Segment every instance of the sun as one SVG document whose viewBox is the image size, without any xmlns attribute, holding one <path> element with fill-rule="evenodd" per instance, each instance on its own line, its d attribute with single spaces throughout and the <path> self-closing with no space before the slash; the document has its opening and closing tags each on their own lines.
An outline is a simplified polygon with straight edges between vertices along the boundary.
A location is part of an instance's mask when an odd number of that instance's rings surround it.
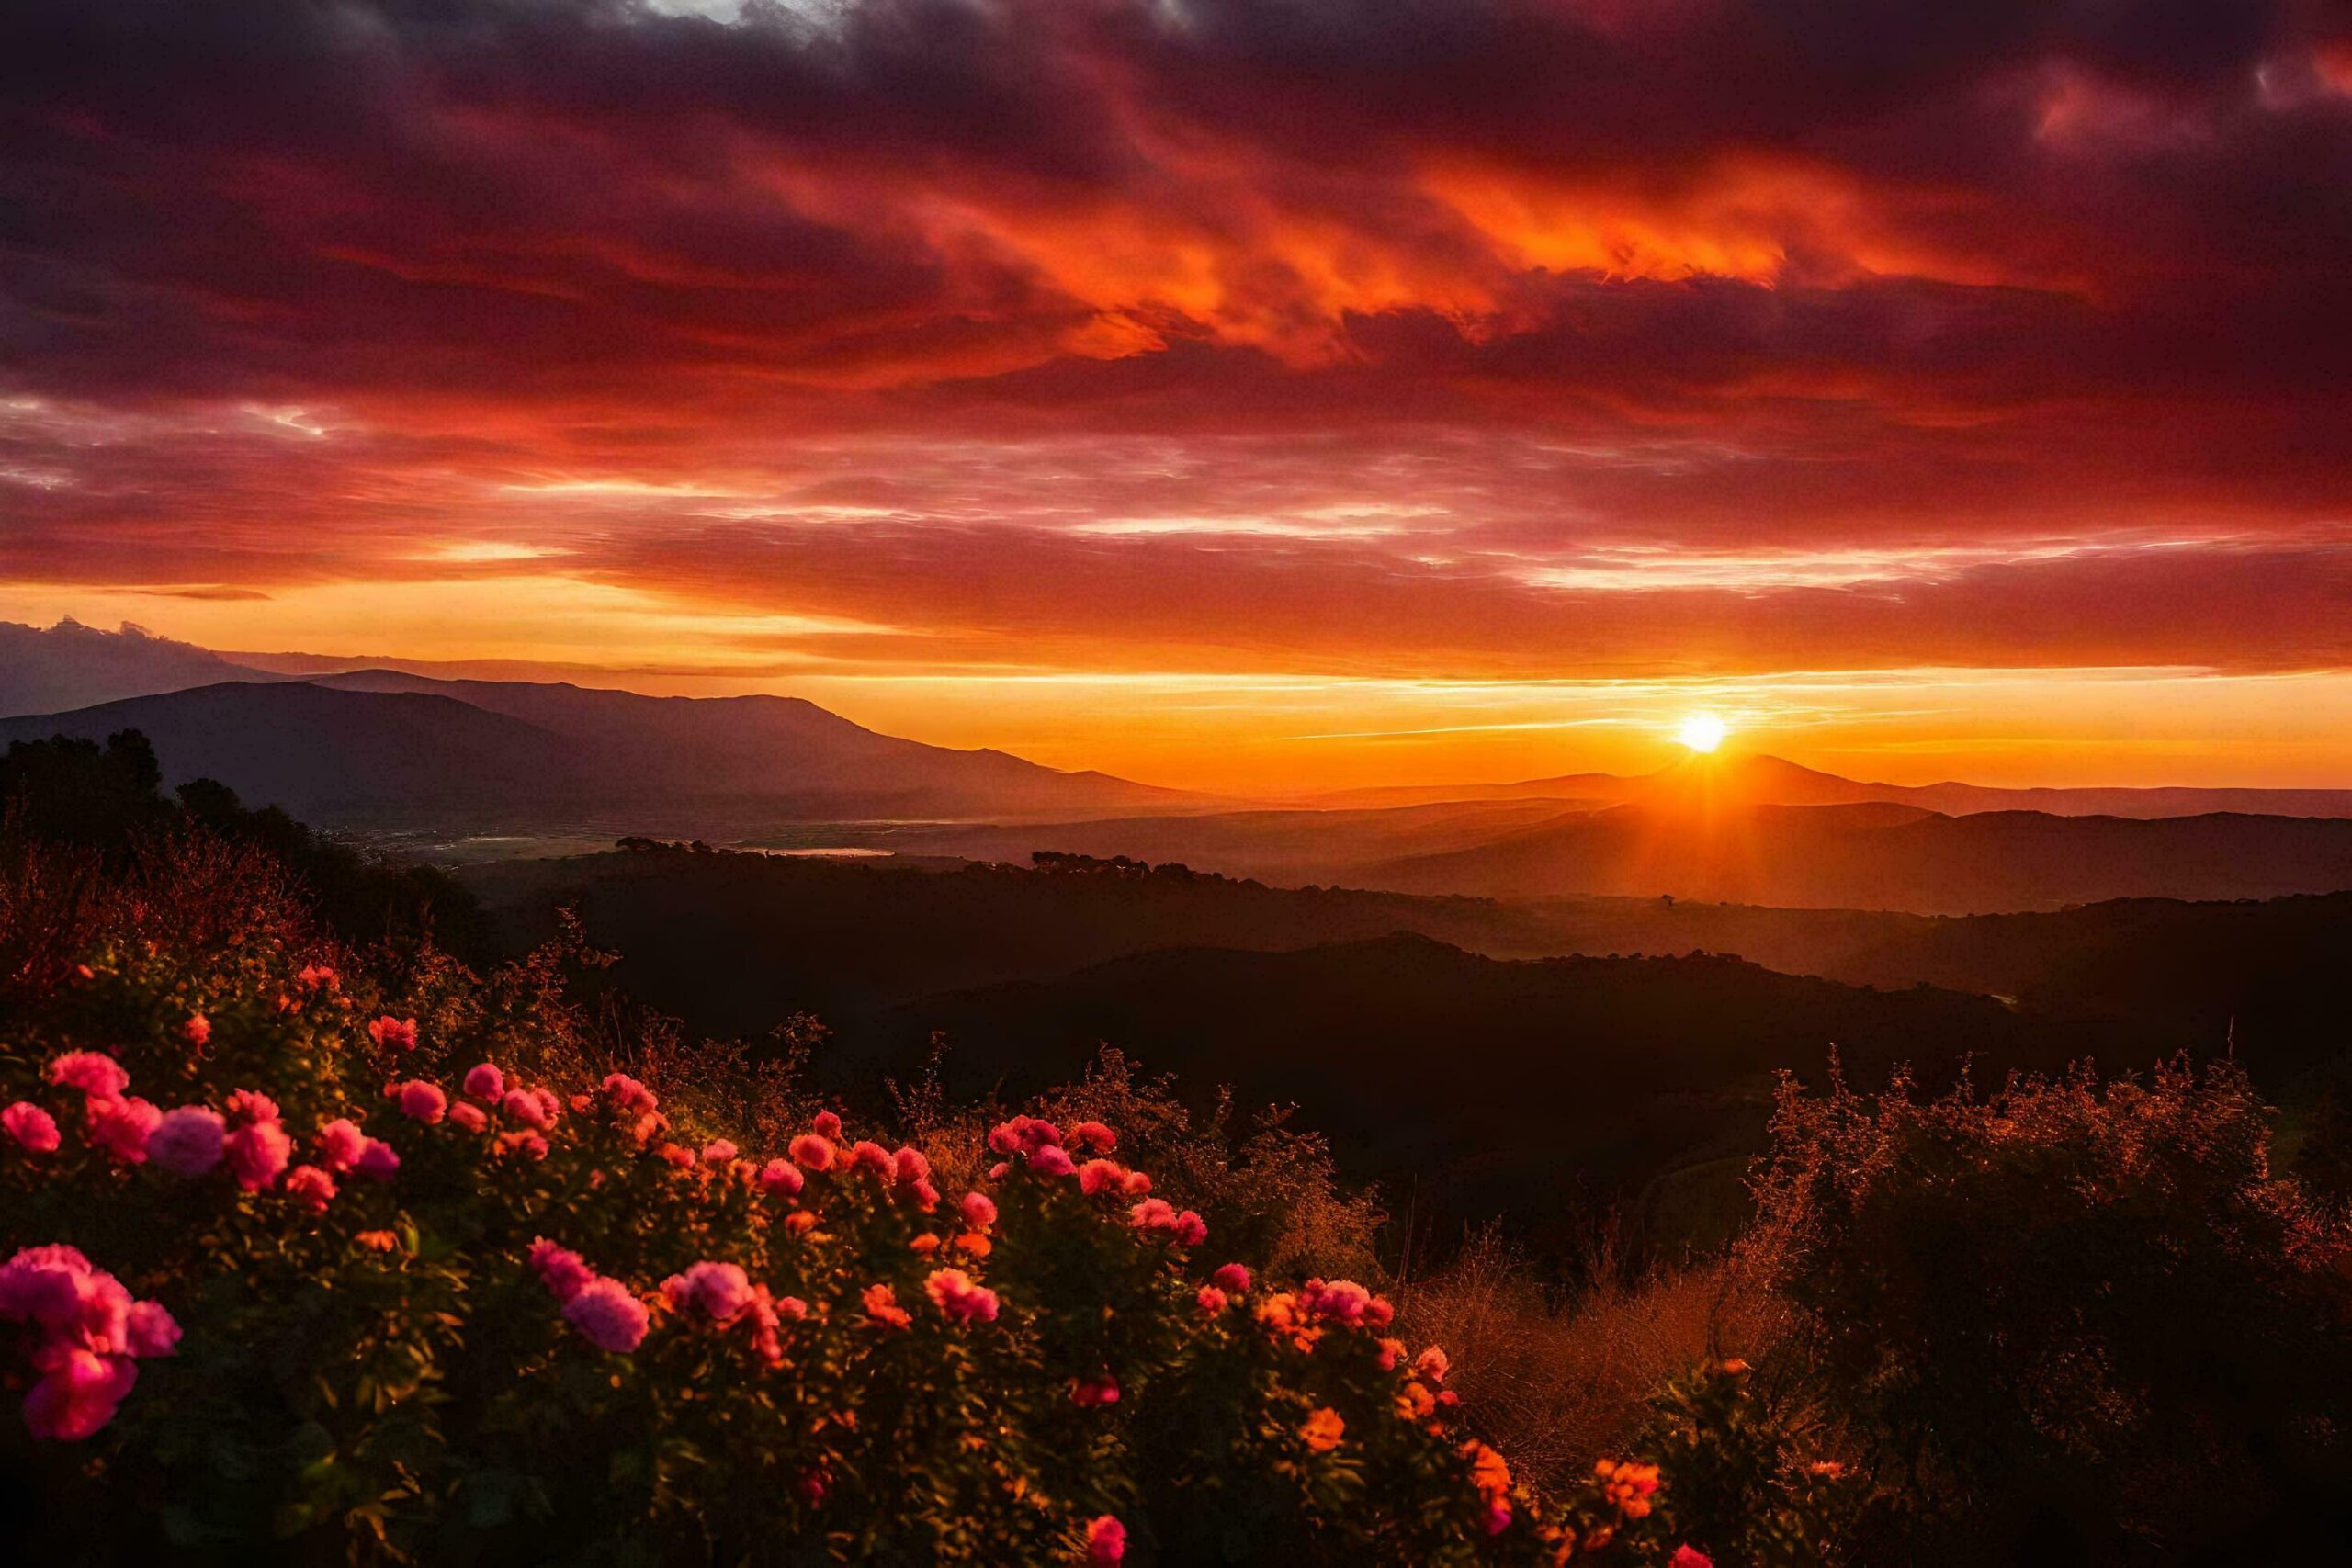
<svg viewBox="0 0 2352 1568">
<path fill-rule="evenodd" d="M 1697 714 L 1685 720 L 1677 734 L 1680 743 L 1695 752 L 1711 753 L 1716 750 L 1726 737 L 1728 729 L 1723 719 L 1713 714 Z"/>
</svg>

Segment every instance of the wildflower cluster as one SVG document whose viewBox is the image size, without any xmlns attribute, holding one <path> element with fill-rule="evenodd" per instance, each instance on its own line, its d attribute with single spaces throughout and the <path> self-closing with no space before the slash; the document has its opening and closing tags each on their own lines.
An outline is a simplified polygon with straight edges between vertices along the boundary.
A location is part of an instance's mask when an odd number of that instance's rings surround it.
<svg viewBox="0 0 2352 1568">
<path fill-rule="evenodd" d="M 1269 1290 L 1246 1262 L 1207 1255 L 1211 1224 L 1120 1161 L 1114 1128 L 1015 1116 L 988 1132 L 984 1150 L 892 1141 L 826 1110 L 759 1151 L 716 1127 L 678 1124 L 658 1089 L 624 1071 L 591 1071 L 538 1011 L 483 987 L 431 974 L 390 1002 L 355 965 L 300 964 L 265 947 L 196 965 L 151 951 L 103 955 L 40 1012 L 0 1033 L 0 1246 L 19 1249 L 0 1275 L 0 1320 L 31 1383 L 23 1416 L 36 1438 L 88 1444 L 90 1476 L 134 1461 L 186 1546 L 222 1548 L 264 1528 L 403 1551 L 545 1559 L 626 1543 L 642 1554 L 1110 1563 L 1144 1550 L 1167 1562 L 1227 1555 L 1232 1518 L 1343 1560 L 1553 1562 L 1571 1539 L 1599 1544 L 1577 1508 L 1533 1497 L 1467 1426 L 1442 1351 L 1389 1338 L 1389 1303 L 1344 1279 Z M 1668 1543 L 1624 1504 L 1611 1513 L 1626 1561 L 1663 1561 Z M 139 1359 L 170 1357 L 135 1390 Z"/>
</svg>

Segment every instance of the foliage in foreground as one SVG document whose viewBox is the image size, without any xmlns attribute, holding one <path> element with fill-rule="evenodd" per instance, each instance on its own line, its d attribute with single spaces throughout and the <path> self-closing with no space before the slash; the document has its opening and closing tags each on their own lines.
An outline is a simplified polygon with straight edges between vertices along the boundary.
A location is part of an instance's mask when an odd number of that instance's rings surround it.
<svg viewBox="0 0 2352 1568">
<path fill-rule="evenodd" d="M 2151 1081 L 2018 1078 L 1983 1098 L 1962 1088 L 1924 1103 L 1900 1079 L 1883 1096 L 1860 1096 L 1840 1083 L 1818 1097 L 1784 1084 L 1749 1246 L 1766 1251 L 1801 1327 L 1789 1353 L 1801 1359 L 1811 1394 L 1847 1420 L 1888 1506 L 1865 1539 L 1900 1560 L 2011 1560 L 2030 1552 L 2095 1562 L 2157 1551 L 2266 1561 L 2352 1524 L 2352 1302 L 2344 1225 L 2268 1167 L 2269 1112 L 2235 1063 L 2160 1067 Z"/>
<path fill-rule="evenodd" d="M 1348 1280 L 1278 1284 L 1215 1249 L 1204 1223 L 1120 1162 L 1114 1129 L 1011 1118 L 976 1148 L 884 1146 L 823 1113 L 775 1150 L 673 1124 L 657 1091 L 627 1074 L 591 1075 L 531 965 L 485 987 L 448 964 L 415 964 L 396 1003 L 363 967 L 307 963 L 266 931 L 198 961 L 151 942 L 119 942 L 0 1023 L 0 1368 L 22 1387 L 40 1483 L 77 1531 L 214 1550 L 274 1538 L 331 1551 L 438 1560 L 1051 1562 L 1558 1562 L 1564 1552 L 1661 1562 L 1674 1553 L 1671 1478 L 1630 1459 L 1561 1499 L 1532 1495 L 1464 1422 L 1441 1353 L 1390 1338 L 1386 1302 Z"/>
</svg>

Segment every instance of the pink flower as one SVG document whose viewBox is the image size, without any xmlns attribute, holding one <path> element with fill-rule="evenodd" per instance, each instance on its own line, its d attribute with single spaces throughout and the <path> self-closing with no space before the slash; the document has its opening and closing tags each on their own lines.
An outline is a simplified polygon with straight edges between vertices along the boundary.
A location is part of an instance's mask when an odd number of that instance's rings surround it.
<svg viewBox="0 0 2352 1568">
<path fill-rule="evenodd" d="M 1073 1380 L 1071 1386 L 1071 1402 L 1081 1407 L 1100 1406 L 1117 1403 L 1121 1396 L 1121 1391 L 1114 1376 L 1106 1371 L 1099 1377 Z"/>
<path fill-rule="evenodd" d="M 286 1193 L 299 1204 L 314 1213 L 324 1212 L 337 1193 L 338 1189 L 332 1176 L 318 1167 L 307 1164 L 295 1167 L 286 1177 Z"/>
<path fill-rule="evenodd" d="M 608 1075 L 601 1081 L 600 1089 L 622 1111 L 637 1116 L 650 1113 L 658 1109 L 658 1097 L 639 1080 L 627 1075 L 616 1072 Z"/>
<path fill-rule="evenodd" d="M 1073 1142 L 1103 1154 L 1115 1150 L 1118 1142 L 1116 1133 L 1107 1125 L 1098 1121 L 1088 1120 L 1076 1124 L 1071 1131 L 1071 1138 Z"/>
<path fill-rule="evenodd" d="M 414 1051 L 417 1043 L 417 1023 L 414 1018 L 398 1019 L 385 1014 L 368 1024 L 369 1038 L 379 1046 L 390 1045 L 402 1051 Z"/>
<path fill-rule="evenodd" d="M 798 1169 L 786 1159 L 773 1159 L 762 1168 L 758 1179 L 763 1190 L 773 1196 L 788 1199 L 798 1195 L 804 1188 L 805 1180 Z"/>
<path fill-rule="evenodd" d="M 1309 1314 L 1343 1325 L 1352 1325 L 1363 1321 L 1373 1298 L 1365 1288 L 1351 1280 L 1326 1281 L 1311 1278 L 1302 1288 L 1300 1294 L 1301 1303 Z"/>
<path fill-rule="evenodd" d="M 126 1333 L 130 1353 L 137 1358 L 147 1359 L 173 1356 L 183 1332 L 171 1314 L 157 1302 L 134 1302 L 129 1310 Z"/>
<path fill-rule="evenodd" d="M 450 1106 L 448 1116 L 453 1124 L 467 1132 L 478 1134 L 485 1130 L 489 1122 L 486 1114 L 479 1106 L 461 1101 Z"/>
<path fill-rule="evenodd" d="M 99 1356 L 83 1348 L 63 1348 L 26 1397 L 22 1410 L 30 1435 L 43 1440 L 80 1441 L 93 1435 L 107 1425 L 136 1381 L 136 1367 L 127 1356 Z"/>
<path fill-rule="evenodd" d="M 1062 1144 L 1060 1131 L 1050 1122 L 1023 1115 L 1018 1115 L 990 1130 L 988 1141 L 991 1149 L 1004 1155 L 1033 1152 L 1041 1147 Z"/>
<path fill-rule="evenodd" d="M 397 1152 L 388 1144 L 381 1140 L 370 1138 L 365 1142 L 355 1168 L 358 1173 L 379 1182 L 390 1181 L 400 1168 L 401 1161 Z"/>
<path fill-rule="evenodd" d="M 1512 1510 L 1506 1497 L 1496 1495 L 1484 1498 L 1481 1505 L 1481 1523 L 1488 1535 L 1498 1535 L 1508 1529 L 1513 1517 Z"/>
<path fill-rule="evenodd" d="M 46 1329 L 81 1331 L 89 1314 L 90 1297 L 101 1274 L 78 1249 L 62 1244 L 23 1247 L 0 1268 L 0 1317 L 29 1320 Z M 96 1314 L 102 1319 L 112 1314 L 103 1310 Z M 104 1337 L 104 1323 L 96 1324 Z"/>
<path fill-rule="evenodd" d="M 545 1131 L 553 1127 L 560 1108 L 553 1095 L 544 1089 L 529 1089 L 514 1087 L 506 1089 L 499 1101 L 500 1113 L 508 1120 L 537 1131 Z"/>
<path fill-rule="evenodd" d="M 327 1168 L 335 1172 L 346 1171 L 356 1166 L 366 1148 L 368 1140 L 356 1124 L 344 1117 L 324 1124 L 314 1136 L 313 1143 Z"/>
<path fill-rule="evenodd" d="M 527 1258 L 528 1266 L 560 1303 L 568 1303 L 597 1277 L 579 1253 L 560 1247 L 544 1238 L 537 1238 L 532 1243 Z"/>
<path fill-rule="evenodd" d="M 879 1145 L 867 1140 L 860 1140 L 851 1147 L 848 1157 L 848 1168 L 854 1172 L 861 1172 L 887 1180 L 895 1179 L 895 1167 L 890 1154 Z"/>
<path fill-rule="evenodd" d="M 242 1190 L 257 1192 L 272 1186 L 289 1162 L 293 1144 L 280 1122 L 274 1120 L 256 1121 L 231 1131 L 224 1143 L 224 1156 Z"/>
<path fill-rule="evenodd" d="M 399 1087 L 397 1100 L 399 1109 L 403 1115 L 428 1125 L 435 1124 L 442 1121 L 447 1110 L 448 1100 L 443 1090 L 435 1085 L 423 1080 L 411 1080 Z"/>
<path fill-rule="evenodd" d="M 834 1163 L 835 1150 L 833 1144 L 820 1134 L 797 1135 L 789 1144 L 787 1152 L 793 1163 L 806 1170 L 822 1172 L 829 1170 Z"/>
<path fill-rule="evenodd" d="M 1084 1562 L 1091 1566 L 1115 1564 L 1123 1561 L 1125 1551 L 1126 1533 L 1123 1525 L 1114 1516 L 1104 1515 L 1092 1519 L 1086 1527 Z"/>
<path fill-rule="evenodd" d="M 1246 1266 L 1235 1261 L 1220 1267 L 1211 1276 L 1212 1281 L 1234 1296 L 1246 1295 L 1252 1286 L 1251 1273 Z"/>
<path fill-rule="evenodd" d="M 201 1012 L 192 1012 L 182 1023 L 180 1032 L 183 1039 L 191 1046 L 201 1048 L 209 1043 L 212 1030 L 209 1018 Z"/>
<path fill-rule="evenodd" d="M 220 1114 L 206 1106 L 193 1105 L 177 1108 L 164 1115 L 145 1145 L 148 1157 L 161 1168 L 177 1177 L 191 1179 L 207 1174 L 222 1160 L 225 1142 L 225 1121 Z"/>
<path fill-rule="evenodd" d="M 1074 1175 L 1076 1168 L 1067 1152 L 1057 1145 L 1042 1145 L 1029 1152 L 1027 1158 L 1031 1170 L 1049 1179 Z"/>
<path fill-rule="evenodd" d="M 468 1070 L 462 1081 L 463 1093 L 484 1103 L 498 1103 L 504 1091 L 504 1077 L 500 1068 L 489 1062 L 483 1062 Z"/>
<path fill-rule="evenodd" d="M 1422 1381 L 1432 1383 L 1442 1383 L 1450 1371 L 1450 1359 L 1440 1347 L 1432 1346 L 1424 1349 L 1415 1360 L 1413 1373 Z"/>
<path fill-rule="evenodd" d="M 51 1084 L 70 1086 L 91 1097 L 108 1099 L 119 1097 L 129 1085 L 129 1075 L 112 1056 L 99 1052 L 80 1051 L 61 1055 L 50 1063 L 48 1080 Z"/>
<path fill-rule="evenodd" d="M 989 1180 L 1001 1181 L 1007 1178 L 1011 1169 L 1010 1162 L 1001 1161 L 991 1165 L 987 1174 Z"/>
<path fill-rule="evenodd" d="M 561 1315 L 595 1347 L 609 1353 L 628 1353 L 642 1344 L 649 1325 L 647 1307 L 616 1280 L 598 1276 L 584 1285 L 563 1304 Z"/>
<path fill-rule="evenodd" d="M 1684 1543 L 1678 1547 L 1668 1560 L 1668 1568 L 1713 1568 L 1713 1559 L 1706 1554 Z"/>
<path fill-rule="evenodd" d="M 232 1120 L 255 1122 L 280 1120 L 280 1110 L 273 1099 L 258 1091 L 241 1089 L 231 1092 L 224 1102 L 224 1109 Z"/>
<path fill-rule="evenodd" d="M 496 1152 L 500 1156 L 518 1156 L 533 1161 L 545 1160 L 549 1151 L 549 1146 L 542 1135 L 535 1131 L 525 1129 L 500 1134 L 496 1141 Z"/>
<path fill-rule="evenodd" d="M 886 1284 L 876 1283 L 865 1287 L 861 1293 L 861 1301 L 866 1316 L 878 1326 L 890 1330 L 904 1330 L 911 1325 L 911 1315 L 898 1304 L 894 1291 Z"/>
<path fill-rule="evenodd" d="M 911 1147 L 901 1147 L 892 1155 L 894 1179 L 901 1186 L 910 1187 L 927 1180 L 932 1173 L 928 1160 L 920 1151 Z"/>
<path fill-rule="evenodd" d="M 673 1308 L 680 1311 L 697 1310 L 723 1326 L 741 1316 L 753 1303 L 753 1289 L 744 1270 L 731 1262 L 701 1261 L 693 1265 L 682 1275 L 664 1280 L 662 1291 Z"/>
<path fill-rule="evenodd" d="M 831 1111 L 818 1112 L 811 1122 L 816 1134 L 830 1141 L 839 1142 L 842 1134 L 842 1123 L 841 1118 Z"/>
<path fill-rule="evenodd" d="M 727 1164 L 734 1159 L 739 1152 L 736 1144 L 722 1138 L 714 1141 L 705 1146 L 701 1153 L 702 1163 L 714 1166 Z"/>
<path fill-rule="evenodd" d="M 1212 1284 L 1201 1287 L 1196 1297 L 1197 1304 L 1204 1314 L 1213 1317 L 1221 1314 L 1227 1308 L 1229 1299 L 1226 1292 Z"/>
<path fill-rule="evenodd" d="M 974 1231 L 986 1231 L 998 1218 L 997 1205 L 986 1195 L 977 1191 L 967 1192 L 960 1203 L 960 1211 L 966 1224 Z"/>
<path fill-rule="evenodd" d="M 122 1163 L 138 1164 L 146 1161 L 148 1139 L 162 1122 L 162 1111 L 141 1098 L 107 1099 L 93 1097 L 85 1101 L 86 1131 L 91 1142 Z"/>
<path fill-rule="evenodd" d="M 1162 1199 L 1147 1198 L 1131 1208 L 1129 1223 L 1133 1228 L 1186 1246 L 1195 1246 L 1205 1240 L 1206 1224 L 1195 1212 L 1189 1210 L 1179 1212 Z"/>
<path fill-rule="evenodd" d="M 995 1292 L 976 1283 L 963 1269 L 944 1269 L 933 1271 L 925 1280 L 925 1292 L 948 1318 L 960 1323 L 992 1322 L 998 1316 L 1000 1303 Z"/>
<path fill-rule="evenodd" d="M 61 1145 L 61 1134 L 54 1119 L 45 1109 L 28 1101 L 17 1101 L 0 1111 L 0 1127 L 28 1154 L 44 1154 L 54 1152 Z"/>
</svg>

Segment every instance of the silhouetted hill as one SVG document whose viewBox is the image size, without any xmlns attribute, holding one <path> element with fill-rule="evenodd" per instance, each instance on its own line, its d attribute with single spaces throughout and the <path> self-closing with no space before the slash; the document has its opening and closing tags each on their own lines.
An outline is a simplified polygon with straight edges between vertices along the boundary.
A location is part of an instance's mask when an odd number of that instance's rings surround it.
<svg viewBox="0 0 2352 1568">
<path fill-rule="evenodd" d="M 2352 888 L 2352 821 L 2222 814 L 2156 819 L 2056 817 L 2040 813 L 1996 812 L 1953 818 L 1888 804 L 1804 807 L 1733 807 L 1709 814 L 1633 807 L 1569 815 L 1476 848 L 1407 857 L 1362 869 L 1363 884 L 1398 890 L 1510 897 L 1605 893 L 1810 907 L 1838 907 L 1956 913 L 2027 909 L 2118 897 L 2238 898 Z"/>
<path fill-rule="evenodd" d="M 1105 1043 L 1194 1089 L 1231 1083 L 1242 1103 L 1297 1102 L 1332 1139 L 1345 1168 L 1384 1180 L 1392 1204 L 1408 1195 L 1460 1219 L 1499 1213 L 1532 1221 L 1560 1213 L 1580 1179 L 1630 1199 L 1673 1168 L 1713 1164 L 1713 1205 L 1735 1204 L 1738 1159 L 1760 1145 L 1773 1071 L 1785 1067 L 1817 1077 L 1834 1047 L 1856 1080 L 1878 1084 L 1892 1063 L 1911 1062 L 1927 1081 L 1946 1081 L 1970 1054 L 1995 1075 L 2011 1066 L 2055 1069 L 2071 1057 L 2097 1055 L 2117 1067 L 2140 1055 L 2124 1034 L 2018 1015 L 1991 999 L 1922 987 L 1885 993 L 1780 974 L 1732 958 L 1492 960 L 1419 936 L 1402 935 L 1284 952 L 1184 949 L 1134 954 L 1055 979 L 1013 982 L 907 1001 L 879 1022 L 888 1062 L 909 1064 L 933 1029 L 947 1033 L 950 1091 L 1026 1091 L 1071 1076 Z"/>
<path fill-rule="evenodd" d="M 62 711 L 254 675 L 230 660 L 201 648 L 157 637 L 127 623 L 116 633 L 85 626 L 68 618 L 46 628 L 0 621 L 0 716 Z"/>
<path fill-rule="evenodd" d="M 2062 816 L 2107 816 L 2150 818 L 2227 812 L 2282 816 L 2352 818 L 2352 790 L 2162 786 L 2006 788 L 1950 782 L 1917 786 L 1852 780 L 1766 754 L 1684 758 L 1654 773 L 1628 776 L 1589 773 L 1504 784 L 1375 787 L 1325 794 L 1307 803 L 1324 807 L 1362 808 L 1473 800 L 1553 800 L 1599 806 L 1682 801 L 1697 796 L 1751 805 L 1799 806 L 1894 802 L 1949 815 L 2000 811 L 2031 811 Z"/>
<path fill-rule="evenodd" d="M 546 828 L 599 817 L 624 829 L 701 831 L 723 821 L 745 831 L 779 821 L 834 817 L 999 816 L 1181 804 L 1190 797 L 1096 774 L 1058 773 L 997 751 L 956 751 L 878 735 L 807 703 L 783 698 L 666 699 L 565 686 L 435 681 L 382 671 L 311 681 L 232 682 L 0 722 L 0 740 L 64 734 L 96 739 L 132 727 L 150 736 L 171 781 L 209 774 L 251 799 L 274 803 L 327 825 Z"/>
<path fill-rule="evenodd" d="M 301 682 L 229 682 L 51 715 L 0 720 L 0 741 L 65 736 L 96 740 L 132 728 L 152 741 L 168 786 L 205 777 L 220 780 L 246 800 L 282 807 L 300 818 L 332 824 L 399 818 L 473 818 L 496 812 L 513 799 L 555 802 L 573 807 L 592 795 L 595 779 L 573 742 L 515 719 L 437 695 L 336 692 Z"/>
<path fill-rule="evenodd" d="M 1545 952 L 1544 922 L 1529 913 L 1475 900 L 1283 889 L 1170 870 L 1130 875 L 973 864 L 945 870 L 886 861 L 845 862 L 659 849 L 557 860 L 522 861 L 469 868 L 462 878 L 492 908 L 510 947 L 551 935 L 556 905 L 576 906 L 595 942 L 622 954 L 612 979 L 705 1034 L 755 1034 L 787 1014 L 809 1009 L 840 1024 L 926 993 L 1012 978 L 1057 975 L 1128 953 L 1173 946 L 1297 947 L 1411 930 L 1487 950 Z"/>
</svg>

